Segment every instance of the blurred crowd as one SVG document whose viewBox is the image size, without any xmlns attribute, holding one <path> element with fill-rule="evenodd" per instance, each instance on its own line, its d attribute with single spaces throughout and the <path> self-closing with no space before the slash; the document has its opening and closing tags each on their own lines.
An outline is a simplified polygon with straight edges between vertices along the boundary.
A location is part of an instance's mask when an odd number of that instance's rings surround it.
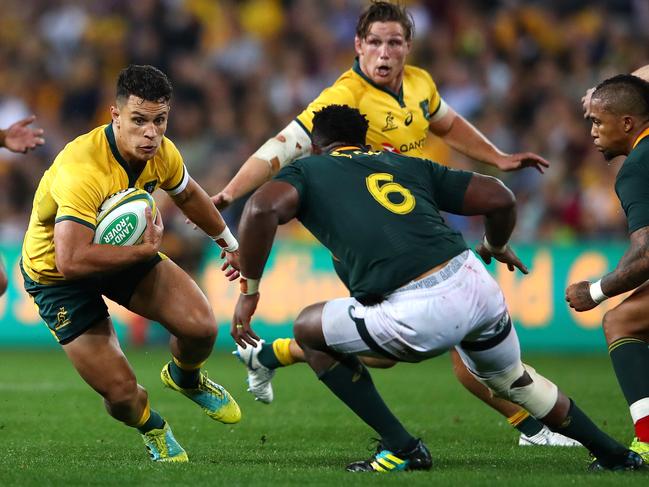
<svg viewBox="0 0 649 487">
<path fill-rule="evenodd" d="M 128 63 L 153 64 L 169 74 L 175 89 L 168 133 L 183 155 L 190 173 L 211 195 L 221 190 L 249 155 L 283 127 L 354 62 L 353 40 L 357 16 L 367 2 L 363 0 L 3 0 L 0 18 L 0 128 L 32 112 L 38 116 L 37 124 L 46 129 L 47 145 L 26 156 L 0 151 L 0 241 L 20 241 L 27 222 L 35 185 L 58 151 L 72 138 L 110 120 L 108 108 L 113 99 L 116 74 Z M 614 73 L 629 72 L 649 62 L 649 3 L 645 0 L 545 0 L 405 0 L 416 22 L 416 36 L 409 62 L 430 71 L 444 99 L 505 151 L 534 151 L 552 162 L 552 167 L 543 176 L 530 169 L 518 173 L 499 174 L 516 193 L 520 207 L 516 240 L 532 242 L 625 237 L 625 220 L 615 196 L 613 182 L 620 160 L 608 165 L 592 146 L 589 122 L 583 119 L 580 99 L 588 88 Z M 166 228 L 165 251 L 187 265 L 199 259 L 205 242 L 161 196 Z M 489 172 L 489 167 L 462 158 L 431 137 L 426 146 L 429 158 L 451 166 Z M 481 228 L 476 221 L 452 218 L 469 238 L 479 238 Z M 240 202 L 225 213 L 233 229 L 241 209 Z"/>
</svg>

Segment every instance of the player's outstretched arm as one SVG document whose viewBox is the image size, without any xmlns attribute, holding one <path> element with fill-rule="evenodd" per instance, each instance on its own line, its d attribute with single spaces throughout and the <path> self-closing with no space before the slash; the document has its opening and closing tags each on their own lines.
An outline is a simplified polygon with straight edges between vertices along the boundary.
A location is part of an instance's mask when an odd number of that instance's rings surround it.
<svg viewBox="0 0 649 487">
<path fill-rule="evenodd" d="M 501 151 L 482 134 L 479 130 L 450 107 L 444 103 L 444 115 L 440 117 L 433 117 L 428 128 L 436 135 L 440 137 L 450 146 L 454 149 L 471 158 L 496 167 L 503 171 L 511 171 L 531 167 L 542 173 L 549 166 L 549 162 L 540 156 L 531 152 L 508 154 Z"/>
<path fill-rule="evenodd" d="M 248 158 L 234 177 L 221 192 L 212 197 L 212 202 L 220 210 L 225 208 L 238 198 L 257 188 L 270 179 L 278 172 L 280 168 L 311 152 L 311 142 L 309 136 L 296 121 L 293 121 L 276 136 L 270 139 L 259 148 L 253 155 Z"/>
<path fill-rule="evenodd" d="M 239 258 L 238 252 L 239 244 L 232 234 L 219 212 L 204 189 L 190 176 L 186 189 L 176 195 L 172 196 L 173 201 L 194 224 L 201 229 L 217 243 L 223 251 L 221 257 L 227 259 L 222 269 L 230 282 L 238 278 Z"/>
<path fill-rule="evenodd" d="M 12 124 L 7 130 L 0 130 L 0 147 L 5 147 L 13 152 L 24 153 L 41 145 L 45 142 L 42 136 L 44 132 L 43 129 L 34 129 L 28 126 L 37 118 L 33 115 Z"/>
<path fill-rule="evenodd" d="M 299 206 L 299 195 L 294 186 L 282 181 L 271 181 L 262 186 L 247 202 L 242 215 L 239 227 L 241 278 L 241 294 L 236 306 L 232 321 L 231 334 L 236 343 L 244 348 L 249 344 L 254 346 L 259 337 L 251 330 L 250 323 L 259 299 L 259 284 L 274 238 L 278 225 L 288 222 L 296 216 Z"/>
<path fill-rule="evenodd" d="M 630 245 L 614 270 L 595 283 L 584 281 L 572 284 L 566 289 L 566 299 L 570 307 L 578 311 L 586 311 L 593 308 L 606 299 L 635 289 L 649 279 L 649 227 L 643 227 L 633 232 L 630 237 Z"/>
</svg>

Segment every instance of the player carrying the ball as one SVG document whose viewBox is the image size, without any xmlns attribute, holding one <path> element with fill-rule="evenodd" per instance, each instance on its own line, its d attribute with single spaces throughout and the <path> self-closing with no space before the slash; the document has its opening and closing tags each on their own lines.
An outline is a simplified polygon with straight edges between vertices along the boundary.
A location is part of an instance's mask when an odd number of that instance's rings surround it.
<svg viewBox="0 0 649 487">
<path fill-rule="evenodd" d="M 153 461 L 187 462 L 187 454 L 175 439 L 169 426 L 159 413 L 150 407 L 146 390 L 138 384 L 133 371 L 121 349 L 104 300 L 105 296 L 138 314 L 162 324 L 171 334 L 170 344 L 172 360 L 163 367 L 161 377 L 164 384 L 195 402 L 213 419 L 225 423 L 237 423 L 242 415 L 237 403 L 223 387 L 210 380 L 200 369 L 211 353 L 217 334 L 217 324 L 208 300 L 188 274 L 159 251 L 164 229 L 159 212 L 153 219 L 151 209 L 146 210 L 147 226 L 140 245 L 122 246 L 93 243 L 98 210 L 104 200 L 115 193 L 134 186 L 152 193 L 157 187 L 166 190 L 179 208 L 220 245 L 229 264 L 238 269 L 238 244 L 204 190 L 189 176 L 179 151 L 165 135 L 170 108 L 172 87 L 165 74 L 153 67 L 130 65 L 119 74 L 115 106 L 110 107 L 112 122 L 75 139 L 62 150 L 42 177 L 33 201 L 33 209 L 23 246 L 21 268 L 26 289 L 37 305 L 41 316 L 82 378 L 103 397 L 106 409 L 111 416 L 140 432 Z M 225 276 L 234 280 L 239 274 L 230 267 Z"/>
</svg>

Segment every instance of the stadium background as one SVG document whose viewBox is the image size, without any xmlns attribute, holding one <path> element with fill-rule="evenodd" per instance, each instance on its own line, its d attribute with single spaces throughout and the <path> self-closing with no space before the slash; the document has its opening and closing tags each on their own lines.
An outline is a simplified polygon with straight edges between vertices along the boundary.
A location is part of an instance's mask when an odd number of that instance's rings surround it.
<svg viewBox="0 0 649 487">
<path fill-rule="evenodd" d="M 179 146 L 191 175 L 212 195 L 222 188 L 242 163 L 263 142 L 278 131 L 352 63 L 355 21 L 365 2 L 357 0 L 259 0 L 237 1 L 190 0 L 106 0 L 100 1 L 4 0 L 0 22 L 0 128 L 34 112 L 47 135 L 47 145 L 25 156 L 0 151 L 0 246 L 11 279 L 10 290 L 0 301 L 0 346 L 55 346 L 23 289 L 16 262 L 38 179 L 65 143 L 95 126 L 109 121 L 108 106 L 113 102 L 115 74 L 128 63 L 153 64 L 169 73 L 175 89 L 168 135 Z M 626 245 L 625 221 L 611 185 L 621 161 L 607 165 L 591 144 L 589 123 L 583 120 L 580 99 L 586 89 L 612 74 L 631 71 L 649 62 L 649 3 L 642 0 L 581 1 L 577 0 L 532 1 L 424 0 L 406 2 L 415 18 L 416 36 L 409 62 L 430 70 L 444 99 L 505 151 L 534 150 L 553 164 L 543 177 L 531 170 L 499 175 L 515 191 L 519 204 L 519 222 L 512 241 L 532 272 L 524 278 L 490 266 L 506 293 L 524 348 L 548 351 L 606 349 L 600 327 L 601 316 L 614 300 L 589 313 L 575 315 L 563 302 L 567 283 L 599 276 L 616 264 Z M 292 317 L 306 304 L 346 294 L 331 270 L 327 253 L 297 224 L 283 228 L 262 285 L 263 303 L 257 314 L 257 331 L 267 337 L 289 335 Z M 210 241 L 189 227 L 164 194 L 156 194 L 165 219 L 164 251 L 195 276 L 211 300 L 220 324 L 227 326 L 238 290 L 219 275 L 217 253 Z M 114 305 L 112 310 L 124 344 L 165 343 L 165 332 Z M 456 167 L 491 172 L 487 166 L 474 164 L 430 137 L 426 150 L 431 159 Z M 449 220 L 473 242 L 481 238 L 481 221 L 454 217 Z M 231 227 L 235 229 L 242 207 L 241 202 L 224 213 Z M 219 346 L 233 347 L 227 332 L 219 335 Z"/>
</svg>

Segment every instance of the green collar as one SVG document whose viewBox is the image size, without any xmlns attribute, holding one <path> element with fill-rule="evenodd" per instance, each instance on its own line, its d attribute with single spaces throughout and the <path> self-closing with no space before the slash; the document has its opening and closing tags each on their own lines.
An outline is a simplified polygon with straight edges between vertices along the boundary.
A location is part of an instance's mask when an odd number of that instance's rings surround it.
<svg viewBox="0 0 649 487">
<path fill-rule="evenodd" d="M 125 171 L 127 175 L 129 183 L 128 182 L 129 187 L 133 187 L 141 173 L 135 174 L 132 170 L 130 166 L 121 155 L 118 150 L 114 133 L 111 122 L 105 127 L 104 131 L 110 147 L 111 151 L 113 155 L 116 160 Z"/>
<path fill-rule="evenodd" d="M 367 82 L 372 86 L 377 89 L 389 95 L 393 98 L 399 103 L 400 107 L 405 108 L 403 89 L 403 82 L 400 88 L 398 95 L 391 91 L 376 84 L 368 77 L 363 72 L 360 67 L 359 61 L 358 57 L 356 57 L 352 68 L 354 72 Z"/>
</svg>

